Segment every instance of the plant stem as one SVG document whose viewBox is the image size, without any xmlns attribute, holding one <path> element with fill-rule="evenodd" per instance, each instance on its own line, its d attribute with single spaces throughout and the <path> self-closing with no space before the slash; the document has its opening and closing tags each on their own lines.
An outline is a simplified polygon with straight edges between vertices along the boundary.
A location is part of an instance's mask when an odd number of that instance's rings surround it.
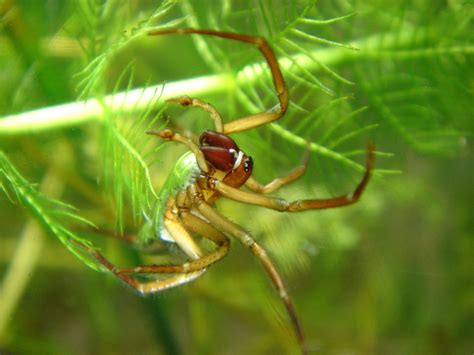
<svg viewBox="0 0 474 355">
<path fill-rule="evenodd" d="M 83 124 L 93 121 L 99 121 L 103 118 L 104 108 L 98 99 L 90 99 L 83 101 L 64 104 L 4 117 L 0 119 L 0 135 L 9 135 L 38 133 L 54 129 L 66 128 Z M 104 102 L 108 110 L 115 112 L 137 112 L 150 105 L 150 101 L 160 99 L 159 101 L 182 95 L 193 95 L 204 92 L 209 93 L 221 91 L 233 82 L 229 75 L 206 76 L 160 85 L 145 88 L 141 88 L 106 96 Z"/>
</svg>

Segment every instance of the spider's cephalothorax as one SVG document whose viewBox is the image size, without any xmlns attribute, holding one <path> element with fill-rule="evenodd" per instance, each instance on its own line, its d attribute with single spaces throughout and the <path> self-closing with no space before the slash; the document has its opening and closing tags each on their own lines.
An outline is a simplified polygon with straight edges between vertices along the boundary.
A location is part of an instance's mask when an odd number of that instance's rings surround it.
<svg viewBox="0 0 474 355">
<path fill-rule="evenodd" d="M 211 131 L 206 131 L 199 137 L 200 148 L 207 162 L 210 163 L 215 170 L 208 174 L 230 186 L 237 188 L 243 185 L 248 179 L 252 173 L 253 163 L 252 158 L 241 151 L 233 139 L 222 133 Z"/>
<path fill-rule="evenodd" d="M 310 150 L 307 149 L 303 163 L 287 174 L 263 185 L 251 176 L 253 165 L 251 157 L 242 152 L 229 134 L 245 131 L 277 120 L 285 114 L 289 103 L 289 94 L 275 55 L 264 38 L 220 31 L 195 29 L 161 29 L 148 33 L 152 35 L 177 34 L 196 34 L 218 37 L 248 43 L 257 47 L 265 58 L 271 72 L 279 106 L 273 109 L 224 123 L 218 111 L 211 104 L 186 96 L 167 100 L 185 106 L 201 108 L 209 113 L 214 122 L 215 131 L 206 131 L 199 137 L 199 146 L 191 139 L 167 129 L 157 132 L 148 132 L 164 139 L 185 144 L 190 151 L 182 156 L 176 163 L 160 192 L 155 213 L 147 219 L 149 227 L 143 234 L 142 243 L 160 239 L 175 243 L 188 258 L 187 263 L 171 265 L 147 265 L 130 268 L 116 267 L 100 253 L 87 245 L 79 245 L 113 274 L 143 294 L 155 293 L 190 282 L 205 273 L 208 267 L 223 258 L 231 247 L 229 237 L 235 237 L 258 258 L 271 280 L 286 308 L 303 353 L 307 353 L 302 328 L 293 303 L 273 262 L 262 246 L 247 231 L 224 216 L 214 206 L 215 200 L 221 196 L 239 202 L 256 205 L 283 212 L 296 212 L 339 207 L 349 205 L 358 201 L 369 181 L 374 161 L 374 145 L 368 144 L 365 172 L 360 182 L 352 192 L 337 197 L 321 199 L 303 199 L 291 201 L 265 195 L 299 178 L 306 169 Z M 208 251 L 195 239 L 198 235 L 213 242 L 218 246 L 213 250 Z M 239 189 L 244 184 L 248 191 Z"/>
</svg>

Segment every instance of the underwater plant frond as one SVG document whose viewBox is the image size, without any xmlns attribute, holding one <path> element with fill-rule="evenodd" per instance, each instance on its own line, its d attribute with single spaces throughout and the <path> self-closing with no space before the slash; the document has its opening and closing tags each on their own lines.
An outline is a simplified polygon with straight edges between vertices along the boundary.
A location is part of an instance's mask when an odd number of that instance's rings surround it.
<svg viewBox="0 0 474 355">
<path fill-rule="evenodd" d="M 57 200 L 49 198 L 40 193 L 33 184 L 27 181 L 10 161 L 4 153 L 0 151 L 0 183 L 1 189 L 7 195 L 10 200 L 19 202 L 43 227 L 48 233 L 53 235 L 71 251 L 75 255 L 88 266 L 99 271 L 106 271 L 99 263 L 81 248 L 79 248 L 76 242 L 86 245 L 94 250 L 95 248 L 88 240 L 83 238 L 68 226 L 73 225 L 76 227 L 80 225 L 86 228 L 91 228 L 95 227 L 93 223 L 77 214 L 76 210 L 73 206 Z"/>
</svg>

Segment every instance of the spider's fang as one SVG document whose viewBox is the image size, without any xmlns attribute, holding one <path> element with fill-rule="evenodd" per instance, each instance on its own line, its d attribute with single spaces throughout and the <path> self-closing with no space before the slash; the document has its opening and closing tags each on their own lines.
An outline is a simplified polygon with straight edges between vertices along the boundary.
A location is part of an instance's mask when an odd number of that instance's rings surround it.
<svg viewBox="0 0 474 355">
<path fill-rule="evenodd" d="M 230 149 L 232 150 L 228 150 L 232 153 L 236 153 L 234 154 L 235 162 L 232 169 L 233 170 L 237 169 L 240 165 L 241 165 L 244 154 L 242 151 L 238 151 L 238 155 L 236 152 L 237 151 Z M 237 154 L 237 156 L 235 159 L 235 154 Z"/>
</svg>

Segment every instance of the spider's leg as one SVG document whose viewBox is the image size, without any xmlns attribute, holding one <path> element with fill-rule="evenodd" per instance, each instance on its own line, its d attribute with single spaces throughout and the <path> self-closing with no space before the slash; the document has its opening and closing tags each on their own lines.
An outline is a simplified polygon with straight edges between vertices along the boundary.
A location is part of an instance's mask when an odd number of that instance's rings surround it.
<svg viewBox="0 0 474 355">
<path fill-rule="evenodd" d="M 207 165 L 204 155 L 197 145 L 189 139 L 180 135 L 180 134 L 176 133 L 169 129 L 166 129 L 161 131 L 147 131 L 146 133 L 151 135 L 155 135 L 160 137 L 164 139 L 179 142 L 185 144 L 192 152 L 195 156 L 200 169 L 205 172 L 209 172 L 209 168 Z"/>
<path fill-rule="evenodd" d="M 177 274 L 164 279 L 145 281 L 141 281 L 134 277 L 125 273 L 120 273 L 118 268 L 106 258 L 103 254 L 87 245 L 75 240 L 72 243 L 86 252 L 92 257 L 94 258 L 115 276 L 142 294 L 148 294 L 163 291 L 163 290 L 179 286 L 194 280 L 203 274 L 207 269 L 203 269 L 195 272 L 177 273 Z"/>
<path fill-rule="evenodd" d="M 252 252 L 260 261 L 271 280 L 286 308 L 290 318 L 300 345 L 305 355 L 307 352 L 304 339 L 303 331 L 293 303 L 275 266 L 263 247 L 256 242 L 251 235 L 242 228 L 229 220 L 216 210 L 201 200 L 198 204 L 197 208 L 202 215 L 209 220 L 210 223 L 225 233 L 233 236 L 252 251 Z"/>
<path fill-rule="evenodd" d="M 137 249 L 146 254 L 160 254 L 169 252 L 169 248 L 161 243 L 152 243 L 145 245 L 140 244 L 140 239 L 137 234 L 133 233 L 118 233 L 116 230 L 100 228 L 81 228 L 75 227 L 75 230 L 86 236 L 93 236 L 99 238 L 110 238 L 118 241 L 127 243 L 128 245 Z"/>
<path fill-rule="evenodd" d="M 248 179 L 245 184 L 248 188 L 257 193 L 269 193 L 274 191 L 287 184 L 292 182 L 296 180 L 303 175 L 308 165 L 309 158 L 311 149 L 307 148 L 304 155 L 302 164 L 298 166 L 291 171 L 286 175 L 275 179 L 264 185 L 260 183 L 254 178 L 251 175 Z"/>
<path fill-rule="evenodd" d="M 270 68 L 274 85 L 279 101 L 279 108 L 270 110 L 238 119 L 224 125 L 223 133 L 228 134 L 243 131 L 269 123 L 277 120 L 284 115 L 288 107 L 289 101 L 288 89 L 286 85 L 277 60 L 275 55 L 265 38 L 257 36 L 252 36 L 220 31 L 186 28 L 188 29 L 173 29 L 157 30 L 149 32 L 149 35 L 182 34 L 196 34 L 213 36 L 248 43 L 255 45 L 263 55 Z"/>
<path fill-rule="evenodd" d="M 373 144 L 369 144 L 368 148 L 365 173 L 362 179 L 354 191 L 349 194 L 327 199 L 316 199 L 298 200 L 290 202 L 280 198 L 275 198 L 241 190 L 231 187 L 217 180 L 213 181 L 216 190 L 223 196 L 237 201 L 261 206 L 280 211 L 295 212 L 314 209 L 323 209 L 346 206 L 357 202 L 360 198 L 368 183 L 370 178 L 374 160 L 374 150 L 375 148 Z"/>
<path fill-rule="evenodd" d="M 208 112 L 213 120 L 214 121 L 215 129 L 218 132 L 223 133 L 223 125 L 222 118 L 220 114 L 214 106 L 198 99 L 187 97 L 189 96 L 183 96 L 181 97 L 168 99 L 167 102 L 176 103 L 186 107 L 191 106 L 198 107 Z"/>
<path fill-rule="evenodd" d="M 134 234 L 121 233 L 121 234 L 117 233 L 116 231 L 111 229 L 81 228 L 76 227 L 75 230 L 81 233 L 88 234 L 100 237 L 105 237 L 114 239 L 128 243 L 132 245 L 138 245 L 138 237 Z"/>
<path fill-rule="evenodd" d="M 164 213 L 163 220 L 163 226 L 183 252 L 193 261 L 180 265 L 144 266 L 129 269 L 117 267 L 107 259 L 98 251 L 89 246 L 77 241 L 73 241 L 76 245 L 82 249 L 104 266 L 108 270 L 121 280 L 128 284 L 142 294 L 146 294 L 158 292 L 187 283 L 201 276 L 206 270 L 205 268 L 206 264 L 198 261 L 204 257 L 204 253 L 192 237 L 179 220 L 178 212 L 175 199 L 171 198 L 167 200 L 167 207 Z M 176 274 L 166 278 L 160 279 L 142 281 L 134 276 L 129 275 L 133 273 L 144 273 L 148 274 L 152 273 L 173 273 Z M 185 193 L 179 193 L 181 202 L 184 204 L 183 197 Z M 148 267 L 153 269 L 147 272 Z"/>
<path fill-rule="evenodd" d="M 117 269 L 117 272 L 122 274 L 135 273 L 147 274 L 160 273 L 187 273 L 204 269 L 220 260 L 228 253 L 230 246 L 230 241 L 223 233 L 216 229 L 206 222 L 187 211 L 180 212 L 180 220 L 184 223 L 185 227 L 191 231 L 200 235 L 205 238 L 214 242 L 219 246 L 216 250 L 199 258 L 180 265 L 154 265 L 140 266 L 132 268 L 125 268 Z M 174 233 L 178 233 L 183 234 L 183 227 L 179 226 Z M 176 234 L 172 234 L 173 236 L 178 238 Z"/>
</svg>

